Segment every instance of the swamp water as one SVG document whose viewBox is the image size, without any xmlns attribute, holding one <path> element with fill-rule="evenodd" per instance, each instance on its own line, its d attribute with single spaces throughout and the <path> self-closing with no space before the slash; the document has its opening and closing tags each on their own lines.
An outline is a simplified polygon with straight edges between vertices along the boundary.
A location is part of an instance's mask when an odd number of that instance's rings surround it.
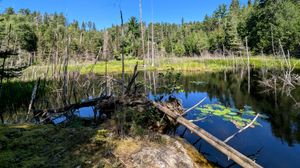
<svg viewBox="0 0 300 168">
<path fill-rule="evenodd" d="M 300 163 L 300 107 L 297 101 L 300 102 L 300 88 L 296 87 L 291 90 L 289 96 L 285 93 L 278 91 L 272 91 L 266 92 L 267 88 L 260 86 L 259 82 L 268 73 L 260 70 L 251 72 L 251 81 L 249 85 L 246 71 L 227 72 L 215 73 L 184 73 L 179 82 L 182 86 L 182 92 L 172 94 L 181 101 L 185 109 L 190 108 L 206 97 L 205 101 L 198 107 L 186 114 L 186 118 L 190 120 L 199 120 L 194 123 L 220 139 L 224 140 L 252 121 L 258 112 L 261 115 L 252 126 L 236 136 L 227 143 L 231 146 L 247 156 L 255 160 L 264 167 L 298 167 Z M 6 96 L 2 101 L 6 103 L 4 118 L 6 123 L 21 123 L 25 121 L 28 105 L 30 100 L 31 92 L 34 82 L 14 82 L 5 88 Z M 200 139 L 182 126 L 179 126 L 175 133 L 183 137 L 192 144 L 211 161 L 223 167 L 239 167 L 204 141 Z M 93 75 L 88 77 L 89 81 L 85 78 L 80 79 L 80 85 L 76 87 L 76 95 L 70 95 L 71 99 L 67 100 L 72 103 L 77 99 L 83 101 L 98 96 L 102 91 L 100 85 L 102 84 L 101 77 Z M 42 94 L 39 94 L 36 104 L 36 109 L 45 108 L 62 107 L 60 92 L 61 83 L 54 84 L 46 82 Z M 146 80 L 149 86 L 146 91 L 150 99 L 166 94 L 163 90 L 159 89 L 161 82 L 158 78 L 158 73 L 154 72 L 148 72 L 139 76 L 139 80 Z M 76 115 L 83 118 L 94 118 L 93 106 L 77 110 Z M 64 118 L 57 118 L 53 120 L 58 123 L 64 120 Z M 248 91 L 248 84 L 250 87 L 250 94 Z M 73 89 L 70 85 L 69 89 Z"/>
</svg>

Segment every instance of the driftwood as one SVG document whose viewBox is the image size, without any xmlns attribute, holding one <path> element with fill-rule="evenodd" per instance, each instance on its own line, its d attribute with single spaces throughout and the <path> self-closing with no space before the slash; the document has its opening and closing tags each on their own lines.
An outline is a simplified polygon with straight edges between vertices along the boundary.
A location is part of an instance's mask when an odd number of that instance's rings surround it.
<svg viewBox="0 0 300 168">
<path fill-rule="evenodd" d="M 257 120 L 260 115 L 259 112 L 254 119 L 247 125 L 232 135 L 224 140 L 225 144 L 226 143 L 233 138 L 238 134 L 242 132 L 248 128 L 252 125 L 253 125 L 256 120 Z"/>
<path fill-rule="evenodd" d="M 204 130 L 200 128 L 186 119 L 176 112 L 172 111 L 158 103 L 152 101 L 152 105 L 162 112 L 166 114 L 180 124 L 181 124 L 203 139 L 204 140 L 224 154 L 226 155 L 238 164 L 243 167 L 252 168 L 261 168 L 261 166 L 256 163 L 252 160 L 247 157 L 231 147 L 222 141 L 218 139 Z"/>
</svg>

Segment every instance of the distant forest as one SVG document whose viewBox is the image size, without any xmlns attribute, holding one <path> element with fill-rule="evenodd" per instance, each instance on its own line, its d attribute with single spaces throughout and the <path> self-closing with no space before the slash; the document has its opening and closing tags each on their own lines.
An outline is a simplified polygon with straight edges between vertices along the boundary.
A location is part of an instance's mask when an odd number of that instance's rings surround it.
<svg viewBox="0 0 300 168">
<path fill-rule="evenodd" d="M 230 7 L 222 4 L 210 15 L 205 16 L 204 21 L 185 22 L 183 17 L 181 24 L 159 23 L 154 23 L 152 32 L 152 24 L 150 23 L 140 25 L 139 18 L 131 17 L 130 20 L 124 23 L 123 30 L 124 36 L 122 36 L 122 29 L 120 25 L 112 25 L 112 27 L 105 30 L 97 30 L 94 22 L 84 22 L 80 23 L 77 21 L 68 22 L 66 17 L 62 14 L 50 14 L 24 9 L 15 12 L 13 8 L 7 8 L 0 16 L 0 33 L 1 48 L 8 47 L 18 51 L 32 55 L 34 61 L 38 62 L 51 61 L 63 56 L 67 45 L 69 46 L 69 52 L 71 57 L 82 61 L 95 59 L 97 57 L 103 60 L 103 49 L 107 50 L 110 59 L 116 59 L 120 58 L 122 47 L 126 57 L 134 57 L 143 58 L 143 55 L 149 56 L 152 52 L 151 47 L 153 43 L 156 55 L 163 57 L 170 56 L 202 56 L 206 54 L 241 55 L 245 51 L 246 39 L 248 46 L 251 50 L 253 55 L 265 54 L 266 55 L 275 55 L 283 50 L 294 56 L 300 57 L 300 0 L 257 0 L 253 2 L 249 0 L 247 5 L 241 6 L 238 0 L 232 0 Z M 141 27 L 143 27 L 144 33 L 144 38 L 142 38 Z"/>
</svg>

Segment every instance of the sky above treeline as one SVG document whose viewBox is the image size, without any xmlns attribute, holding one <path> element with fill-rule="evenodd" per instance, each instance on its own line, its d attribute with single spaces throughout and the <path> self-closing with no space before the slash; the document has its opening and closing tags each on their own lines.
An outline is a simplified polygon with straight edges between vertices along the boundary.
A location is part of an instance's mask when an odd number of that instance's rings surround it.
<svg viewBox="0 0 300 168">
<path fill-rule="evenodd" d="M 139 18 L 139 0 L 0 0 L 0 12 L 4 12 L 5 8 L 12 7 L 17 11 L 23 8 L 27 8 L 33 11 L 37 11 L 51 13 L 57 12 L 58 13 L 63 13 L 67 16 L 68 22 L 72 22 L 74 20 L 78 20 L 79 22 L 86 21 L 93 21 L 96 25 L 97 29 L 101 29 L 109 27 L 114 24 L 115 25 L 120 23 L 120 9 L 122 9 L 124 17 L 124 21 L 126 21 L 132 16 Z M 143 19 L 146 23 L 150 23 L 153 17 L 154 22 L 181 23 L 183 17 L 185 22 L 194 21 L 202 21 L 206 14 L 211 15 L 218 5 L 223 4 L 229 5 L 232 0 L 142 0 L 143 8 Z M 241 5 L 247 4 L 247 0 L 241 0 Z"/>
</svg>

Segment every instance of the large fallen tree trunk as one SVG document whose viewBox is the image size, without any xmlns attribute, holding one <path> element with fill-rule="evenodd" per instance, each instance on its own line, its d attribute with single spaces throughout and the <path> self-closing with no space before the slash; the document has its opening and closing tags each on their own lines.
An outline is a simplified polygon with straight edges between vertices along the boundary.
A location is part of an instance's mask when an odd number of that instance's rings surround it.
<svg viewBox="0 0 300 168">
<path fill-rule="evenodd" d="M 238 164 L 243 167 L 250 168 L 261 168 L 261 166 L 256 163 L 252 160 L 239 152 L 228 145 L 207 132 L 189 121 L 176 112 L 172 111 L 168 108 L 160 104 L 155 102 L 151 102 L 153 106 L 173 119 L 178 123 L 184 126 L 197 135 L 214 147 L 220 151 Z"/>
</svg>

